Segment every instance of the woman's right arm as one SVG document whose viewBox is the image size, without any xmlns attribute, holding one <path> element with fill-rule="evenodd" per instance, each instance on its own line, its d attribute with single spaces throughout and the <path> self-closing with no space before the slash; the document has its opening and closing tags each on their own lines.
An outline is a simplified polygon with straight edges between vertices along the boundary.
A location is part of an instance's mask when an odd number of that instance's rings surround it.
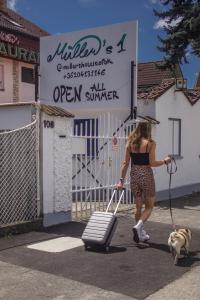
<svg viewBox="0 0 200 300">
<path fill-rule="evenodd" d="M 165 164 L 167 164 L 171 161 L 170 157 L 167 157 L 163 160 L 156 160 L 156 156 L 155 152 L 156 146 L 155 142 L 152 142 L 150 150 L 150 163 L 151 167 L 157 167 L 161 166 Z"/>
</svg>

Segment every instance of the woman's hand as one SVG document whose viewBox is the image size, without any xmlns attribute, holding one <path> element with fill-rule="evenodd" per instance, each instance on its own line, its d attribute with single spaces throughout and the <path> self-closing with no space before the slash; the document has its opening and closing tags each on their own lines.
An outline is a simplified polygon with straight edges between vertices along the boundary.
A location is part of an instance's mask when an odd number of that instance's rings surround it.
<svg viewBox="0 0 200 300">
<path fill-rule="evenodd" d="M 164 160 L 164 161 L 166 165 L 170 163 L 171 161 L 171 157 L 167 156 Z"/>
<path fill-rule="evenodd" d="M 119 190 L 123 189 L 124 185 L 123 187 L 123 180 L 120 179 L 119 183 L 116 185 L 116 188 Z"/>
</svg>

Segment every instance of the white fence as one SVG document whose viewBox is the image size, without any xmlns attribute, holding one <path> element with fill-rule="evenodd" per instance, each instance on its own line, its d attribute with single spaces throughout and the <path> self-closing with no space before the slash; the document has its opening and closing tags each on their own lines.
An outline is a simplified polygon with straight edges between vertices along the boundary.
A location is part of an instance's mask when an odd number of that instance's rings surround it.
<svg viewBox="0 0 200 300">
<path fill-rule="evenodd" d="M 94 210 L 105 210 L 111 196 L 113 190 L 120 177 L 121 164 L 124 159 L 125 149 L 129 127 L 126 121 L 123 122 L 118 120 L 110 114 L 106 114 L 99 117 L 88 119 L 80 119 L 74 120 L 74 129 L 72 137 L 72 159 L 73 163 L 72 178 L 72 183 L 73 215 L 75 219 L 81 219 L 88 218 Z M 119 209 L 130 208 L 133 203 L 129 187 L 129 171 L 128 171 L 125 184 L 126 190 L 124 199 Z"/>
</svg>

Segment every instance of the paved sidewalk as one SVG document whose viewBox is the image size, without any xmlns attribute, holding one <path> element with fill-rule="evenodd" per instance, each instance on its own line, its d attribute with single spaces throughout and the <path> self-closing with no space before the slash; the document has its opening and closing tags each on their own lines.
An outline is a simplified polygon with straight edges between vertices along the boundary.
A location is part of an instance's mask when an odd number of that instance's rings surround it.
<svg viewBox="0 0 200 300">
<path fill-rule="evenodd" d="M 134 298 L 110 291 L 104 290 L 91 285 L 87 285 L 77 281 L 67 279 L 61 276 L 57 276 L 47 273 L 29 269 L 11 264 L 0 262 L 0 281 L 1 285 L 0 290 L 0 299 L 7 300 L 14 300 L 12 299 L 21 300 L 41 300 L 45 299 L 62 300 L 79 300 L 99 299 L 106 300 L 133 300 Z"/>
<path fill-rule="evenodd" d="M 77 300 L 94 299 L 118 299 L 130 300 L 141 299 L 152 300 L 185 299 L 200 300 L 200 294 L 199 280 L 200 270 L 200 195 L 191 196 L 173 200 L 173 211 L 175 222 L 181 227 L 191 227 L 193 238 L 191 244 L 191 254 L 189 258 L 180 259 L 178 266 L 174 266 L 167 244 L 167 239 L 171 230 L 169 210 L 167 208 L 168 202 L 162 202 L 156 206 L 150 220 L 145 226 L 151 236 L 151 241 L 147 244 L 136 245 L 132 240 L 131 228 L 134 223 L 132 214 L 124 215 L 119 215 L 119 223 L 112 242 L 111 252 L 105 253 L 90 251 L 85 251 L 83 246 L 79 243 L 77 247 L 67 250 L 55 253 L 27 248 L 28 246 L 38 242 L 49 241 L 53 243 L 55 250 L 59 249 L 58 238 L 73 238 L 80 240 L 85 223 L 72 223 L 51 228 L 43 232 L 33 232 L 0 239 L 0 299 L 10 300 L 29 299 L 57 299 Z"/>
<path fill-rule="evenodd" d="M 200 273 L 200 267 L 195 267 L 179 279 L 176 280 L 170 284 L 161 289 L 152 295 L 148 296 L 150 297 L 145 298 L 145 300 L 170 300 L 168 299 L 175 300 L 199 300 L 200 298 L 200 287 L 199 283 Z"/>
</svg>

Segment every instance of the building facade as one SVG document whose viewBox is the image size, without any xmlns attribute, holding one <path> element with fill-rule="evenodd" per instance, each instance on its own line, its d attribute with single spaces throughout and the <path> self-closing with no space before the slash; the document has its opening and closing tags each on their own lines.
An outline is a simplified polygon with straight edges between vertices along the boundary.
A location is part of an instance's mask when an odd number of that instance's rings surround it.
<svg viewBox="0 0 200 300">
<path fill-rule="evenodd" d="M 139 65 L 139 74 L 144 76 L 139 78 L 138 105 L 139 113 L 144 116 L 149 116 L 155 118 L 160 124 L 153 126 L 153 137 L 156 141 L 157 145 L 157 158 L 162 159 L 168 154 L 172 155 L 176 158 L 177 171 L 172 178 L 172 198 L 200 191 L 200 142 L 198 138 L 195 138 L 195 133 L 200 125 L 199 117 L 200 111 L 200 89 L 198 83 L 198 77 L 195 85 L 193 89 L 187 89 L 184 78 L 181 75 L 180 71 L 177 70 L 178 79 L 168 77 L 167 71 L 162 72 L 157 69 L 154 62 Z M 169 175 L 166 168 L 154 168 L 154 170 L 156 180 L 157 200 L 168 199 Z"/>
<path fill-rule="evenodd" d="M 37 96 L 37 67 L 39 63 L 39 40 L 41 36 L 49 35 L 48 33 L 7 7 L 7 0 L 0 0 L 0 103 L 6 103 L 29 102 L 35 101 Z"/>
</svg>

